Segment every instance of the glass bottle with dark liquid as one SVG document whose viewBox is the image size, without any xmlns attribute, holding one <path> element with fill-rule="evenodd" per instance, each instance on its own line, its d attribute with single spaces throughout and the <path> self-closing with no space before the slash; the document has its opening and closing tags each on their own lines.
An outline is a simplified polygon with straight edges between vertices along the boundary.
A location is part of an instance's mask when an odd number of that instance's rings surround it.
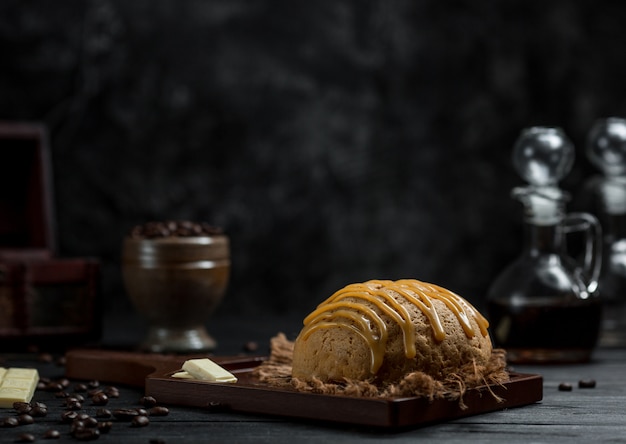
<svg viewBox="0 0 626 444">
<path fill-rule="evenodd" d="M 618 347 L 626 345 L 626 119 L 612 117 L 596 121 L 590 131 L 587 146 L 587 155 L 590 161 L 602 172 L 601 176 L 592 178 L 589 183 L 598 203 L 598 214 L 603 227 L 603 265 L 599 283 L 599 287 L 604 309 L 604 313 L 600 338 L 600 345 Z"/>
<path fill-rule="evenodd" d="M 571 169 L 574 159 L 574 147 L 559 128 L 533 127 L 523 131 L 516 143 L 513 152 L 513 164 L 517 171 L 530 185 L 513 189 L 512 197 L 520 201 L 524 208 L 524 242 L 521 255 L 500 274 L 490 288 L 487 297 L 489 322 L 495 345 L 506 349 L 508 362 L 516 363 L 580 362 L 588 361 L 597 342 L 601 323 L 602 305 L 597 291 L 601 259 L 601 236 L 599 223 L 595 217 L 586 213 L 565 213 L 565 204 L 569 197 L 567 193 L 558 188 L 557 184 Z M 584 253 L 582 259 L 575 259 L 566 253 L 566 234 L 576 233 L 584 238 Z"/>
</svg>

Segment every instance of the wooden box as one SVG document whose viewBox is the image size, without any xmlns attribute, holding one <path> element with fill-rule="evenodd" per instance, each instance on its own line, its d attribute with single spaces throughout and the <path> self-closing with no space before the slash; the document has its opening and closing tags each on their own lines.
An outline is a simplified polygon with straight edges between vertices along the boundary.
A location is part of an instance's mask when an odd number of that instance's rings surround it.
<svg viewBox="0 0 626 444">
<path fill-rule="evenodd" d="M 56 247 L 54 235 L 54 216 L 52 182 L 52 173 L 46 128 L 41 124 L 0 122 L 0 153 L 3 159 L 0 163 L 0 340 L 0 351 L 36 346 L 51 348 L 63 348 L 96 340 L 100 335 L 99 296 L 99 262 L 92 258 L 60 258 L 56 256 Z"/>
</svg>

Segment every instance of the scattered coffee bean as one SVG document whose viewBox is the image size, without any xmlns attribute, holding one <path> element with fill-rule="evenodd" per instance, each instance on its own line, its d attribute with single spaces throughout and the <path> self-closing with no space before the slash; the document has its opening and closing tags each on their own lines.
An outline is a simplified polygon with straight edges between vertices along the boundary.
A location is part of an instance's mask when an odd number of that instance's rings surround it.
<svg viewBox="0 0 626 444">
<path fill-rule="evenodd" d="M 87 395 L 90 397 L 91 397 L 99 393 L 103 393 L 103 390 L 98 388 L 94 388 L 96 389 L 90 389 L 87 391 Z"/>
<path fill-rule="evenodd" d="M 139 415 L 139 414 L 136 409 L 116 409 L 112 411 L 112 413 L 114 417 L 120 420 L 124 420 L 129 421 L 133 419 L 135 417 Z"/>
<path fill-rule="evenodd" d="M 33 424 L 34 422 L 34 418 L 29 414 L 22 414 L 17 417 L 19 424 L 24 425 Z"/>
<path fill-rule="evenodd" d="M 73 397 L 77 400 L 82 403 L 83 401 L 84 403 L 85 397 L 80 394 L 75 394 Z"/>
<path fill-rule="evenodd" d="M 88 384 L 89 388 L 94 389 L 99 387 L 100 386 L 100 382 L 97 380 L 92 380 L 88 382 Z"/>
<path fill-rule="evenodd" d="M 134 417 L 131 422 L 131 426 L 136 427 L 143 427 L 148 426 L 150 422 L 148 417 L 144 415 L 139 415 L 135 417 Z"/>
<path fill-rule="evenodd" d="M 87 390 L 87 385 L 83 383 L 78 383 L 80 384 L 76 384 L 74 388 L 74 392 L 86 392 Z"/>
<path fill-rule="evenodd" d="M 67 388 L 72 383 L 66 378 L 62 378 L 57 381 L 63 388 Z"/>
<path fill-rule="evenodd" d="M 71 423 L 70 432 L 70 433 L 75 434 L 76 431 L 86 429 L 86 428 L 85 424 L 83 420 L 76 419 Z"/>
<path fill-rule="evenodd" d="M 69 423 L 78 418 L 78 413 L 75 411 L 66 411 L 61 414 L 61 421 L 65 423 Z"/>
<path fill-rule="evenodd" d="M 55 395 L 56 398 L 65 398 L 69 397 L 69 393 L 68 393 L 65 391 L 58 391 L 60 392 L 56 392 Z"/>
<path fill-rule="evenodd" d="M 108 433 L 111 429 L 113 425 L 113 422 L 109 421 L 102 421 L 104 422 L 99 422 L 97 427 L 100 432 L 103 433 Z"/>
<path fill-rule="evenodd" d="M 150 396 L 145 396 L 141 398 L 140 397 L 139 403 L 145 407 L 148 408 L 154 407 L 157 403 L 156 399 L 154 397 Z"/>
<path fill-rule="evenodd" d="M 98 421 L 96 418 L 92 417 L 89 417 L 83 420 L 83 422 L 85 427 L 90 428 L 97 427 L 98 425 Z"/>
<path fill-rule="evenodd" d="M 23 433 L 19 435 L 17 439 L 17 442 L 24 442 L 22 443 L 29 442 L 33 442 L 35 441 L 35 437 L 33 434 L 29 433 Z"/>
<path fill-rule="evenodd" d="M 19 421 L 18 421 L 17 417 L 8 417 L 3 419 L 3 426 L 6 427 L 15 427 L 19 425 Z"/>
<path fill-rule="evenodd" d="M 40 380 L 37 384 L 36 389 L 39 390 L 46 390 L 47 384 L 46 382 Z"/>
<path fill-rule="evenodd" d="M 56 382 L 52 381 L 47 384 L 45 389 L 46 391 L 55 392 L 59 392 L 64 390 L 64 387 L 58 382 Z"/>
<path fill-rule="evenodd" d="M 35 405 L 30 412 L 30 414 L 34 417 L 46 417 L 48 412 L 47 407 L 38 405 Z"/>
<path fill-rule="evenodd" d="M 68 398 L 67 402 L 66 403 L 66 408 L 69 410 L 80 410 L 82 409 L 82 405 L 80 401 L 79 401 L 75 398 Z"/>
<path fill-rule="evenodd" d="M 30 413 L 33 408 L 31 404 L 27 402 L 14 402 L 13 405 L 13 409 L 19 414 L 25 414 Z"/>
<path fill-rule="evenodd" d="M 76 430 L 73 434 L 74 438 L 78 440 L 85 441 L 98 439 L 100 435 L 100 432 L 98 428 L 82 428 Z"/>
<path fill-rule="evenodd" d="M 560 385 L 559 383 L 558 390 L 561 391 L 572 391 L 572 385 L 568 383 L 561 383 Z"/>
<path fill-rule="evenodd" d="M 251 341 L 250 341 L 245 344 L 244 345 L 244 350 L 248 352 L 253 352 L 257 351 L 259 347 L 257 342 Z"/>
<path fill-rule="evenodd" d="M 46 431 L 43 436 L 44 439 L 59 439 L 61 435 L 59 431 L 55 429 L 50 429 Z"/>
<path fill-rule="evenodd" d="M 66 357 L 64 356 L 60 356 L 56 361 L 56 365 L 61 367 L 66 365 Z"/>
<path fill-rule="evenodd" d="M 142 408 L 141 408 L 136 409 L 136 410 L 139 416 L 140 415 L 146 416 L 148 415 L 148 411 L 146 409 Z"/>
<path fill-rule="evenodd" d="M 99 393 L 93 395 L 91 399 L 93 404 L 95 405 L 102 406 L 107 404 L 109 399 L 107 395 L 103 392 L 99 392 Z"/>
<path fill-rule="evenodd" d="M 104 419 L 106 418 L 110 418 L 112 415 L 111 411 L 107 409 L 103 408 L 98 408 L 95 413 L 95 417 Z"/>
<path fill-rule="evenodd" d="M 49 363 L 53 362 L 53 356 L 49 353 L 41 353 L 38 357 L 39 361 L 45 363 Z"/>
<path fill-rule="evenodd" d="M 76 419 L 83 421 L 89 418 L 90 418 L 89 414 L 88 414 L 84 412 L 78 412 L 77 415 Z"/>
<path fill-rule="evenodd" d="M 110 398 L 119 398 L 120 394 L 119 393 L 119 389 L 113 386 L 108 386 L 110 387 L 107 387 L 103 390 L 106 395 Z"/>
<path fill-rule="evenodd" d="M 578 384 L 578 387 L 581 388 L 595 388 L 596 386 L 596 381 L 592 379 L 588 379 L 586 380 L 580 380 Z"/>
<path fill-rule="evenodd" d="M 152 416 L 166 416 L 169 414 L 169 410 L 167 407 L 161 406 L 155 406 L 149 410 L 149 414 Z"/>
</svg>

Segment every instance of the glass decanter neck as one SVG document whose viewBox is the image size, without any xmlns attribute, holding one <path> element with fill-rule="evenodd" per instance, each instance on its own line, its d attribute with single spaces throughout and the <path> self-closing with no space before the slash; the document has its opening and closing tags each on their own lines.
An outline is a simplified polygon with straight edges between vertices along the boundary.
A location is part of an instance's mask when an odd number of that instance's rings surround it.
<svg viewBox="0 0 626 444">
<path fill-rule="evenodd" d="M 526 221 L 524 224 L 524 241 L 523 252 L 533 257 L 548 254 L 560 255 L 562 251 L 563 233 L 563 228 L 561 224 L 543 225 L 539 225 Z"/>
<path fill-rule="evenodd" d="M 524 207 L 524 221 L 528 224 L 538 226 L 553 226 L 561 223 L 565 213 L 565 204 L 569 197 L 567 193 L 556 187 L 541 186 L 543 187 L 528 186 L 524 187 L 517 187 L 512 190 L 512 197 L 520 201 Z"/>
</svg>

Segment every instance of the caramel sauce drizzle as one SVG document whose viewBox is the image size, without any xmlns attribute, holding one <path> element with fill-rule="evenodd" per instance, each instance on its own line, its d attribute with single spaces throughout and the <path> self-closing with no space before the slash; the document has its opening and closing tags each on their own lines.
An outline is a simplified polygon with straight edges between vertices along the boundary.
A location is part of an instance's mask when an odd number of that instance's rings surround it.
<svg viewBox="0 0 626 444">
<path fill-rule="evenodd" d="M 436 299 L 441 301 L 454 313 L 468 338 L 472 338 L 479 333 L 487 337 L 488 321 L 468 302 L 456 294 L 442 287 L 410 279 L 396 281 L 384 280 L 371 280 L 364 283 L 351 284 L 339 290 L 322 303 L 308 316 L 304 319 L 303 340 L 317 330 L 337 327 L 350 329 L 363 338 L 369 346 L 371 354 L 371 371 L 374 375 L 382 364 L 388 334 L 387 325 L 372 306 L 348 300 L 350 298 L 369 302 L 375 307 L 394 321 L 401 327 L 406 357 L 410 360 L 416 356 L 415 339 L 415 331 L 409 311 L 386 290 L 392 290 L 423 312 L 429 321 L 436 341 L 440 342 L 444 340 L 446 335 L 439 316 L 432 300 Z M 480 331 L 476 332 L 469 319 L 474 318 Z M 342 318 L 349 322 L 340 322 Z"/>
</svg>

